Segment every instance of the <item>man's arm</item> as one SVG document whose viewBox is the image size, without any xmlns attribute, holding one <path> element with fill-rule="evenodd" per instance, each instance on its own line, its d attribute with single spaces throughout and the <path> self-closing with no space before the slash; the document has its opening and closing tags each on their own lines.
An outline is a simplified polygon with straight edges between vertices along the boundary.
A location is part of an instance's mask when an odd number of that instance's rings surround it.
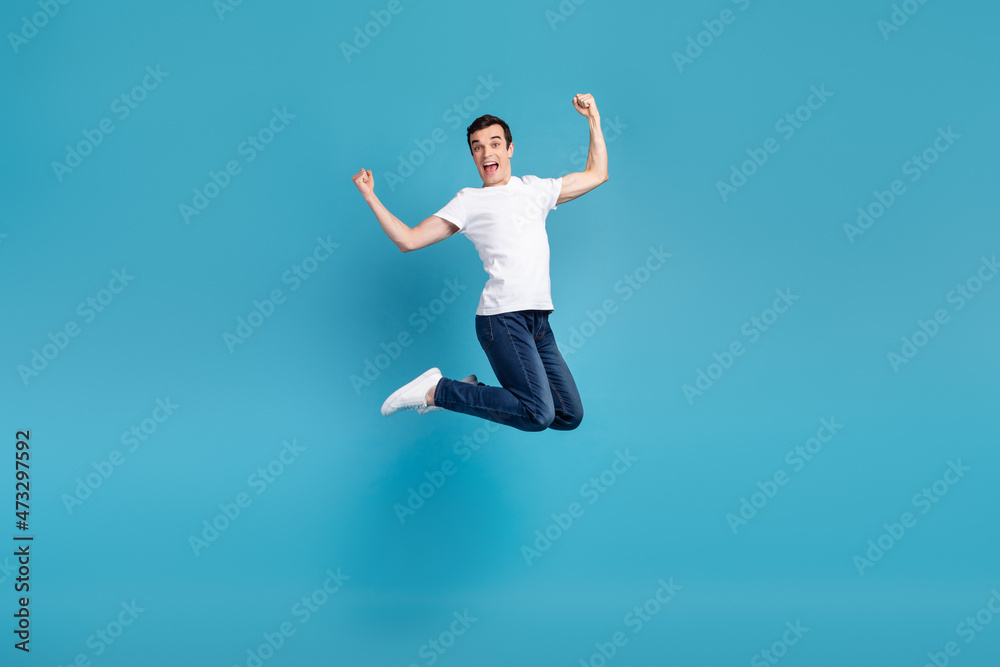
<svg viewBox="0 0 1000 667">
<path fill-rule="evenodd" d="M 403 253 L 413 251 L 441 241 L 460 230 L 457 226 L 438 216 L 433 215 L 423 221 L 415 228 L 410 228 L 389 212 L 373 192 L 373 177 L 371 171 L 362 169 L 352 178 L 355 184 L 374 213 L 383 230 Z"/>
<path fill-rule="evenodd" d="M 563 178 L 557 205 L 574 199 L 588 192 L 609 179 L 606 147 L 603 135 L 599 113 L 592 95 L 586 94 L 579 94 L 573 98 L 574 108 L 588 119 L 590 130 L 590 143 L 587 163 L 584 171 L 566 174 Z"/>
</svg>

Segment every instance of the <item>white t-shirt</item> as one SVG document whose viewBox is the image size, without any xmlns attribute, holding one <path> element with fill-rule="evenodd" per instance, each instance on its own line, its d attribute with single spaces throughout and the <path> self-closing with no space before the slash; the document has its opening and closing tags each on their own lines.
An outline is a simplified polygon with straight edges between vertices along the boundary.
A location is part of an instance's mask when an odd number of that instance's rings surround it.
<svg viewBox="0 0 1000 667">
<path fill-rule="evenodd" d="M 459 227 L 459 231 L 472 241 L 477 249 L 489 278 L 483 290 L 476 315 L 490 315 L 521 310 L 554 310 L 550 294 L 549 248 L 545 225 L 546 213 L 556 209 L 563 177 L 544 179 L 531 175 L 520 177 L 512 176 L 506 185 L 463 189 L 443 208 L 435 214 Z"/>
</svg>

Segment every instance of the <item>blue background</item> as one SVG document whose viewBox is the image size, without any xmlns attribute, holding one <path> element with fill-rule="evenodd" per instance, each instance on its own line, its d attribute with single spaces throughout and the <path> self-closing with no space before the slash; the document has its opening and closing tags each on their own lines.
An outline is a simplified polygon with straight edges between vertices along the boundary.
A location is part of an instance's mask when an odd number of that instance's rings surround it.
<svg viewBox="0 0 1000 667">
<path fill-rule="evenodd" d="M 598 649 L 620 631 L 627 639 L 607 664 L 756 665 L 773 646 L 787 665 L 922 665 L 955 640 L 954 665 L 994 665 L 1000 646 L 1000 618 L 966 642 L 957 626 L 986 606 L 999 582 L 997 521 L 998 281 L 988 281 L 960 311 L 947 295 L 999 252 L 996 5 L 926 2 L 896 32 L 879 30 L 894 12 L 891 2 L 563 2 L 476 5 L 457 1 L 347 4 L 245 2 L 223 13 L 204 0 L 174 3 L 72 2 L 0 58 L 4 94 L 0 212 L 0 423 L 4 542 L 12 546 L 15 432 L 31 430 L 31 654 L 13 649 L 14 557 L 1 558 L 2 664 L 189 665 L 253 665 L 264 637 L 288 621 L 295 630 L 262 665 L 319 665 L 601 665 Z M 580 388 L 587 415 L 575 432 L 526 433 L 449 412 L 380 416 L 385 396 L 431 366 L 496 383 L 474 335 L 474 313 L 486 275 L 472 245 L 458 237 L 405 256 L 387 239 L 350 179 L 361 167 L 373 170 L 380 200 L 410 227 L 441 208 L 461 187 L 480 185 L 465 142 L 465 127 L 482 112 L 505 118 L 514 136 L 513 173 L 554 177 L 583 168 L 588 125 L 570 104 L 575 93 L 593 93 L 605 125 L 611 180 L 548 215 L 555 334 Z M 851 242 L 844 228 L 897 178 L 907 187 L 882 217 Z M 286 299 L 243 343 L 227 346 L 223 337 L 277 288 Z M 179 209 L 232 159 L 242 171 L 187 223 Z M 908 363 L 893 367 L 888 357 L 940 308 L 950 317 Z M 914 183 L 902 167 L 949 127 L 961 137 Z M 725 198 L 718 185 L 771 136 L 781 148 Z M 90 322 L 77 308 L 123 269 L 135 278 Z M 105 117 L 115 127 L 70 174 L 53 169 Z M 295 116 L 250 163 L 238 146 L 268 124 L 275 108 Z M 655 595 L 662 579 L 682 587 L 636 634 L 625 616 Z M 158 66 L 168 74 L 124 120 L 110 106 Z M 817 434 L 823 418 L 844 426 L 798 471 L 785 454 Z M 318 237 L 339 245 L 295 291 L 282 276 L 315 250 Z M 349 578 L 306 621 L 292 609 L 338 569 Z M 774 125 L 809 100 L 812 85 L 833 93 L 788 139 Z M 968 469 L 926 513 L 912 499 L 958 461 Z M 742 328 L 772 305 L 780 289 L 799 297 L 755 342 Z M 120 437 L 153 415 L 159 398 L 179 406 L 132 452 Z M 533 559 L 523 553 L 575 501 L 584 512 Z M 70 322 L 80 329 L 35 375 L 20 370 Z M 468 287 L 421 331 L 410 315 L 433 306 L 450 279 Z M 401 183 L 387 177 L 438 128 L 446 136 Z M 413 514 L 398 514 L 409 494 L 450 464 L 453 472 Z M 3 33 L 18 33 L 39 4 L 17 0 L 0 9 Z M 441 655 L 426 645 L 465 611 L 476 621 Z M 652 245 L 672 257 L 626 298 L 619 281 L 642 273 Z M 68 499 L 117 449 L 122 463 L 80 503 Z M 303 449 L 263 488 L 252 477 L 293 441 Z M 144 610 L 110 646 L 93 638 L 115 620 L 131 602 Z M 636 460 L 601 494 L 588 485 L 626 451 Z M 729 519 L 760 487 L 774 492 L 743 525 Z M 392 19 L 353 54 L 343 50 L 374 16 Z M 709 365 L 736 340 L 746 350 L 725 369 Z M 231 522 L 217 517 L 242 492 L 253 501 Z M 880 537 L 893 546 L 868 567 L 856 564 Z M 916 521 L 896 540 L 882 534 L 907 511 Z M 701 370 L 717 376 L 701 395 L 684 394 Z M 810 630 L 784 653 L 783 632 L 797 622 Z M 680 68 L 675 59 L 700 33 L 704 48 Z M 200 549 L 191 544 L 213 520 L 225 527 Z M 412 342 L 392 358 L 377 356 L 404 332 Z M 609 298 L 616 308 L 599 326 L 586 324 Z M 368 362 L 382 364 L 369 385 L 355 385 Z M 780 470 L 788 484 L 767 486 Z"/>
</svg>

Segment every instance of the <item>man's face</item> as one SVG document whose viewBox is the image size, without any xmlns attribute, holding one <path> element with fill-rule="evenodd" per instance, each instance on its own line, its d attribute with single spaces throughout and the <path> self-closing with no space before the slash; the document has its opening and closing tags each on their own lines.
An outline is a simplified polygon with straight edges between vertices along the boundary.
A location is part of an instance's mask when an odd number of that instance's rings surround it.
<svg viewBox="0 0 1000 667">
<path fill-rule="evenodd" d="M 473 133 L 470 138 L 472 156 L 476 164 L 485 187 L 506 184 L 511 174 L 510 161 L 513 151 L 513 144 L 506 146 L 503 128 L 499 124 L 495 124 Z"/>
</svg>

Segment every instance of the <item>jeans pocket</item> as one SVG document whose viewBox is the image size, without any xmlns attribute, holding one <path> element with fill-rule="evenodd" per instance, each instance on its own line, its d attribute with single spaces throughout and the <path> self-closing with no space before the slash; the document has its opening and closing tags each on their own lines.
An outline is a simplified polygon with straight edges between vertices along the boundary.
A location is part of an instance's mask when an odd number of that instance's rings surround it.
<svg viewBox="0 0 1000 667">
<path fill-rule="evenodd" d="M 486 351 L 493 342 L 492 317 L 477 315 L 475 319 L 475 323 L 476 333 L 483 351 Z"/>
</svg>

